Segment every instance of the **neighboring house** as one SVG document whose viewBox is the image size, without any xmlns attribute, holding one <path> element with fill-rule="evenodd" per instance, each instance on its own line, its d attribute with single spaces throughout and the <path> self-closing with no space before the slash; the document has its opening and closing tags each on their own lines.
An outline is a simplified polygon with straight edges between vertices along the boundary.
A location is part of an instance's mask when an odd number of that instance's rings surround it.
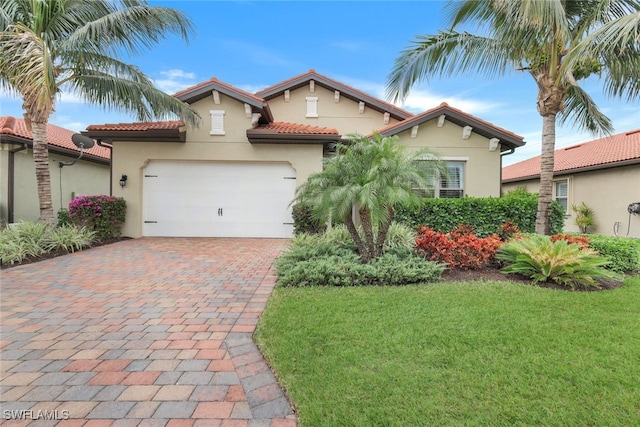
<svg viewBox="0 0 640 427">
<path fill-rule="evenodd" d="M 628 213 L 629 204 L 640 202 L 640 128 L 631 131 L 556 150 L 555 154 L 553 196 L 566 210 L 565 231 L 580 231 L 575 224 L 575 214 L 570 207 L 579 205 L 583 202 L 595 212 L 596 226 L 587 231 L 601 234 L 640 237 L 640 215 Z M 507 192 L 519 186 L 525 187 L 531 192 L 539 192 L 540 156 L 538 156 L 503 168 L 503 192 Z"/>
<path fill-rule="evenodd" d="M 352 133 L 369 134 L 379 131 L 384 135 L 399 135 L 399 143 L 415 148 L 430 147 L 450 163 L 450 170 L 457 174 L 454 182 L 439 181 L 438 197 L 485 196 L 500 196 L 501 155 L 510 153 L 525 142 L 522 137 L 444 104 L 418 116 L 312 71 L 307 72 L 253 94 L 214 79 L 196 85 L 173 95 L 194 107 L 203 119 L 199 128 L 189 127 L 178 121 L 147 123 L 90 125 L 84 134 L 98 140 L 109 140 L 113 147 L 113 185 L 115 194 L 127 200 L 127 216 L 123 233 L 129 236 L 291 237 L 293 229 L 290 203 L 297 189 L 312 173 L 322 171 L 322 157 L 330 154 L 332 145 Z M 126 186 L 120 189 L 118 182 L 123 175 L 127 176 Z"/>
<path fill-rule="evenodd" d="M 23 119 L 6 116 L 0 118 L 0 222 L 7 223 L 22 221 L 37 221 L 39 217 L 39 203 L 32 149 L 33 143 L 32 135 Z M 73 165 L 61 166 L 72 162 L 80 156 L 80 150 L 71 142 L 72 131 L 48 123 L 47 133 L 50 167 L 52 197 L 54 212 L 66 207 L 75 196 L 97 194 L 110 194 L 110 150 L 106 147 L 95 145 L 90 149 L 85 151 L 82 158 Z"/>
</svg>

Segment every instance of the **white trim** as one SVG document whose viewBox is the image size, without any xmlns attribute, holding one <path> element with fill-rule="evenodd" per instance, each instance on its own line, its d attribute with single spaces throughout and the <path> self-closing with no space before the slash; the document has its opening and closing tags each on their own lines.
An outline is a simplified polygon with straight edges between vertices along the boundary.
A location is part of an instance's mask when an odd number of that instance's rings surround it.
<svg viewBox="0 0 640 427">
<path fill-rule="evenodd" d="M 225 110 L 210 110 L 211 120 L 211 126 L 210 135 L 225 135 L 224 124 L 224 120 Z"/>
</svg>

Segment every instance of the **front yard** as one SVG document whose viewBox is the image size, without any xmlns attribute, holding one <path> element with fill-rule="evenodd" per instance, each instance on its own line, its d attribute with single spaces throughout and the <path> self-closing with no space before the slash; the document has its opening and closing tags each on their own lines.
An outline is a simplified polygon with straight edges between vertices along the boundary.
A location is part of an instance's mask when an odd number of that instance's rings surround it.
<svg viewBox="0 0 640 427">
<path fill-rule="evenodd" d="M 567 292 L 508 282 L 451 282 L 401 287 L 316 287 L 275 289 L 256 333 L 257 342 L 273 367 L 298 411 L 301 426 L 420 425 L 595 425 L 621 426 L 640 425 L 640 276 L 628 277 L 619 289 L 599 292 Z"/>
</svg>

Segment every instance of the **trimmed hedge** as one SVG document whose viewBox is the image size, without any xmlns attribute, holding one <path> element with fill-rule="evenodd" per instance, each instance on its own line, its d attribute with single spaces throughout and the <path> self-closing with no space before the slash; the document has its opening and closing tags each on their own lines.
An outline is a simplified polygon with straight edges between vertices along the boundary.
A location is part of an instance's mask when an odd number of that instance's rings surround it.
<svg viewBox="0 0 640 427">
<path fill-rule="evenodd" d="M 460 224 L 470 225 L 476 230 L 476 234 L 481 238 L 497 232 L 500 226 L 508 221 L 513 222 L 522 232 L 529 233 L 535 232 L 535 225 L 538 199 L 537 194 L 518 194 L 500 198 L 474 198 L 470 197 L 458 198 L 440 198 L 424 199 L 416 208 L 398 208 L 396 212 L 395 221 L 415 228 L 425 225 L 432 229 L 446 233 L 454 229 Z M 555 200 L 552 204 L 551 229 L 552 235 L 561 232 L 564 225 L 565 213 L 562 207 Z"/>
<path fill-rule="evenodd" d="M 629 272 L 640 271 L 640 240 L 630 238 L 610 236 L 594 234 L 589 234 L 585 236 L 589 239 L 589 246 L 597 251 L 604 257 L 611 263 L 605 268 L 618 272 L 624 273 Z"/>
</svg>

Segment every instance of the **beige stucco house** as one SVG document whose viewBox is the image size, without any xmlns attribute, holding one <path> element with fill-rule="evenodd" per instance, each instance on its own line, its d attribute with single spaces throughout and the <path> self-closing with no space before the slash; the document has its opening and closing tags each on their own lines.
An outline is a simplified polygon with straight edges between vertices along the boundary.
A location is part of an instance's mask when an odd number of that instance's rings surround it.
<svg viewBox="0 0 640 427">
<path fill-rule="evenodd" d="M 640 201 L 640 128 L 611 136 L 556 150 L 555 155 L 553 197 L 566 208 L 565 231 L 578 232 L 579 228 L 575 225 L 575 214 L 570 207 L 579 205 L 583 202 L 595 212 L 596 225 L 587 231 L 594 233 L 625 236 L 640 238 L 640 215 L 628 212 L 629 205 Z M 540 156 L 538 156 L 503 168 L 503 191 L 507 192 L 519 186 L 527 188 L 531 192 L 539 192 Z"/>
<path fill-rule="evenodd" d="M 435 197 L 490 196 L 500 197 L 501 156 L 525 144 L 522 137 L 444 104 L 420 115 L 416 115 L 311 70 L 253 94 L 214 79 L 196 85 L 173 95 L 194 107 L 203 119 L 199 127 L 191 127 L 177 121 L 169 122 L 91 125 L 84 133 L 92 138 L 111 141 L 112 146 L 114 195 L 124 197 L 127 202 L 127 216 L 123 233 L 132 236 L 291 237 L 293 229 L 290 203 L 297 189 L 312 173 L 322 171 L 322 158 L 330 153 L 330 147 L 348 134 L 357 133 L 365 135 L 379 131 L 385 135 L 399 135 L 399 143 L 418 148 L 430 147 L 451 163 L 451 170 L 457 173 L 454 185 L 447 184 L 436 192 Z M 123 174 L 128 178 L 124 188 L 117 185 Z"/>
<path fill-rule="evenodd" d="M 11 223 L 21 221 L 37 221 L 39 217 L 39 205 L 32 148 L 33 138 L 24 121 L 10 116 L 0 117 L 0 223 Z M 69 165 L 80 156 L 80 151 L 72 142 L 71 137 L 74 132 L 48 123 L 47 130 L 52 198 L 54 212 L 67 207 L 69 202 L 78 195 L 110 194 L 110 150 L 106 147 L 97 145 L 84 151 L 82 158 L 73 165 Z"/>
</svg>

